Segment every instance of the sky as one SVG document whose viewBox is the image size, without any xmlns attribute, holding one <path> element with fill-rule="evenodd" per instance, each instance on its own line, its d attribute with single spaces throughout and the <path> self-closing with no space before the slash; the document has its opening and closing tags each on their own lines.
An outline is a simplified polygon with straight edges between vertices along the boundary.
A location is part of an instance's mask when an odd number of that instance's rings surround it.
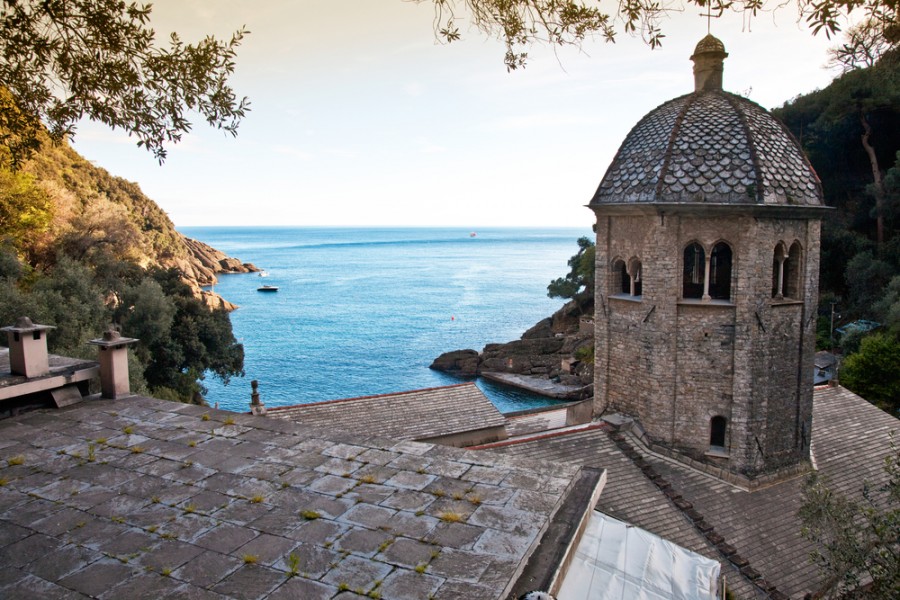
<svg viewBox="0 0 900 600">
<path fill-rule="evenodd" d="M 640 118 L 664 101 L 693 91 L 691 51 L 707 31 L 707 21 L 696 7 L 674 14 L 663 23 L 664 47 L 652 50 L 640 39 L 621 32 L 615 44 L 590 39 L 579 48 L 532 47 L 526 69 L 508 72 L 503 62 L 504 47 L 461 20 L 458 25 L 464 39 L 448 45 L 435 41 L 432 4 L 390 0 L 156 0 L 151 19 L 159 40 L 176 30 L 187 43 L 211 34 L 224 38 L 243 25 L 251 32 L 239 49 L 232 83 L 238 96 L 249 96 L 252 109 L 234 138 L 210 127 L 195 114 L 193 131 L 171 148 L 163 166 L 125 134 L 91 122 L 81 122 L 72 145 L 83 156 L 116 175 L 135 182 L 169 214 L 176 226 L 273 225 L 310 226 L 519 226 L 590 227 L 594 218 L 586 207 L 623 139 Z M 711 32 L 727 46 L 723 87 L 771 109 L 800 94 L 826 86 L 836 74 L 824 68 L 830 41 L 798 24 L 795 10 L 788 7 L 750 19 L 736 13 L 712 21 Z"/>
</svg>

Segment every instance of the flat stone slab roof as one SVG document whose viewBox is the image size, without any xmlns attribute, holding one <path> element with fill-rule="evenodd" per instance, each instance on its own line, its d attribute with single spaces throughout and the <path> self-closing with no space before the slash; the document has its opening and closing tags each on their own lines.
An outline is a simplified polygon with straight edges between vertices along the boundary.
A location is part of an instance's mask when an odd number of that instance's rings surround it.
<svg viewBox="0 0 900 600">
<path fill-rule="evenodd" d="M 58 356 L 52 354 L 48 355 L 49 369 L 49 374 L 42 377 L 34 378 L 29 379 L 21 375 L 13 375 L 11 371 L 9 355 L 9 349 L 5 347 L 0 347 L 0 388 L 8 387 L 18 385 L 27 382 L 50 378 L 80 370 L 94 368 L 95 370 L 99 364 L 95 361 Z"/>
<path fill-rule="evenodd" d="M 115 400 L 92 399 L 63 409 L 35 411 L 0 422 L 0 598 L 301 598 L 305 600 L 368 597 L 398 600 L 506 598 L 528 558 L 580 476 L 582 467 L 522 459 L 413 442 L 344 434 L 340 430 L 138 397 Z"/>
<path fill-rule="evenodd" d="M 741 598 L 769 597 L 798 599 L 815 590 L 822 576 L 808 558 L 813 546 L 802 537 L 798 510 L 802 502 L 803 475 L 752 491 L 744 490 L 679 462 L 649 452 L 633 443 L 627 452 L 610 438 L 604 426 L 576 432 L 544 435 L 525 442 L 495 444 L 492 451 L 539 460 L 601 466 L 607 470 L 608 480 L 598 503 L 598 510 L 629 522 L 705 556 L 719 560 L 728 576 L 728 586 Z M 819 472 L 831 482 L 834 490 L 860 501 L 864 482 L 875 488 L 886 481 L 882 461 L 891 451 L 891 432 L 900 432 L 900 421 L 840 386 L 814 389 L 812 454 Z M 652 481 L 650 473 L 666 482 L 665 491 Z M 711 543 L 717 534 L 724 546 Z M 759 586 L 765 581 L 769 593 L 763 593 Z M 712 537 L 701 530 L 711 526 Z M 733 559 L 742 563 L 738 571 Z M 754 572 L 764 580 L 750 577 Z M 722 552 L 725 547 L 732 558 Z"/>
<path fill-rule="evenodd" d="M 403 392 L 273 408 L 268 409 L 268 416 L 309 425 L 317 425 L 343 431 L 377 435 L 394 439 L 413 440 L 431 439 L 476 430 L 504 426 L 507 420 L 473 382 L 454 385 Z"/>
</svg>

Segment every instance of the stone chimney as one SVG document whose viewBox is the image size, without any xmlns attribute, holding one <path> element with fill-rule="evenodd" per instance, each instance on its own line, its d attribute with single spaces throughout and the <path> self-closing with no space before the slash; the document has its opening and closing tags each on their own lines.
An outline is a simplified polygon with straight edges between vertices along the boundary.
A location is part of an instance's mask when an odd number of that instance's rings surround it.
<svg viewBox="0 0 900 600">
<path fill-rule="evenodd" d="M 258 380 L 252 380 L 251 383 L 251 405 L 250 403 L 251 414 L 258 416 L 265 416 L 267 411 L 265 405 L 260 400 L 260 395 L 258 391 Z"/>
<path fill-rule="evenodd" d="M 728 56 L 723 43 L 712 35 L 708 34 L 699 42 L 695 48 L 694 54 L 690 57 L 694 64 L 693 70 L 695 83 L 695 92 L 712 91 L 721 91 L 723 87 L 723 67 L 724 59 Z"/>
<path fill-rule="evenodd" d="M 101 389 L 101 397 L 111 399 L 115 399 L 130 395 L 130 383 L 128 371 L 128 357 L 127 346 L 135 343 L 140 340 L 133 338 L 124 338 L 115 328 L 111 328 L 103 333 L 103 337 L 88 342 L 99 347 L 99 354 Z"/>
<path fill-rule="evenodd" d="M 49 374 L 49 361 L 45 331 L 56 328 L 51 326 L 34 324 L 29 317 L 23 316 L 16 321 L 15 325 L 4 327 L 0 330 L 7 332 L 9 352 L 10 370 L 13 375 L 22 375 L 28 378 L 40 377 Z"/>
</svg>

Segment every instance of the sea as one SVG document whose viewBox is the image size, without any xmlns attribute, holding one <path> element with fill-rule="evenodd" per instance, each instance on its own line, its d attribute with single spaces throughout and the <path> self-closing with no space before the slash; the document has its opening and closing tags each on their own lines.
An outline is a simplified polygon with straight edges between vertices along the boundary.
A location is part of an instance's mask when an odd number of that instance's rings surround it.
<svg viewBox="0 0 900 600">
<path fill-rule="evenodd" d="M 260 273 L 221 275 L 213 290 L 240 307 L 230 314 L 235 336 L 245 349 L 244 376 L 232 378 L 227 384 L 210 375 L 204 381 L 208 403 L 227 410 L 248 411 L 252 380 L 257 380 L 262 403 L 271 407 L 398 392 L 460 383 L 465 380 L 428 368 L 441 353 L 461 349 L 481 351 L 486 344 L 511 341 L 562 306 L 564 300 L 547 297 L 547 283 L 569 271 L 567 260 L 578 251 L 577 238 L 592 235 L 590 229 L 496 228 L 463 229 L 453 228 L 205 227 L 182 227 L 179 231 L 264 270 Z M 506 413 L 555 404 L 553 400 L 479 379 L 475 382 L 500 411 Z M 258 292 L 262 285 L 277 286 L 278 292 Z"/>
</svg>

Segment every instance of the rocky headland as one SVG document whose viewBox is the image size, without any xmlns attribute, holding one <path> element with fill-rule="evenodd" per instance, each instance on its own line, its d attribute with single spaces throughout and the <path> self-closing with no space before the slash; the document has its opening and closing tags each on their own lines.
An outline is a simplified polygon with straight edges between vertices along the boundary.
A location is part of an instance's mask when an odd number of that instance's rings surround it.
<svg viewBox="0 0 900 600">
<path fill-rule="evenodd" d="M 219 274 L 252 272 L 260 270 L 253 265 L 228 256 L 204 243 L 186 237 L 176 230 L 168 215 L 134 183 L 113 175 L 82 157 L 64 141 L 55 145 L 46 140 L 42 148 L 24 166 L 23 171 L 28 174 L 27 185 L 37 190 L 31 195 L 47 199 L 42 208 L 49 216 L 44 226 L 29 233 L 28 250 L 21 253 L 31 255 L 39 264 L 44 256 L 52 256 L 62 247 L 70 257 L 89 261 L 93 253 L 99 251 L 145 268 L 158 267 L 177 270 L 183 282 L 191 288 L 193 295 L 211 309 L 233 310 L 237 307 L 212 291 L 203 289 L 216 283 Z"/>
<path fill-rule="evenodd" d="M 592 395 L 594 353 L 593 316 L 593 298 L 571 300 L 551 316 L 539 322 L 524 333 L 520 339 L 505 343 L 487 344 L 481 352 L 472 349 L 456 350 L 442 354 L 433 361 L 430 368 L 461 377 L 482 377 L 551 397 L 570 400 L 580 400 Z"/>
<path fill-rule="evenodd" d="M 228 256 L 222 252 L 200 241 L 189 238 L 178 233 L 186 249 L 186 255 L 167 259 L 161 261 L 164 267 L 173 267 L 181 271 L 183 281 L 190 286 L 195 296 L 212 309 L 234 310 L 238 307 L 212 291 L 202 289 L 202 287 L 216 285 L 218 274 L 232 274 L 254 272 L 261 270 L 251 263 L 243 263 L 239 260 Z"/>
</svg>

